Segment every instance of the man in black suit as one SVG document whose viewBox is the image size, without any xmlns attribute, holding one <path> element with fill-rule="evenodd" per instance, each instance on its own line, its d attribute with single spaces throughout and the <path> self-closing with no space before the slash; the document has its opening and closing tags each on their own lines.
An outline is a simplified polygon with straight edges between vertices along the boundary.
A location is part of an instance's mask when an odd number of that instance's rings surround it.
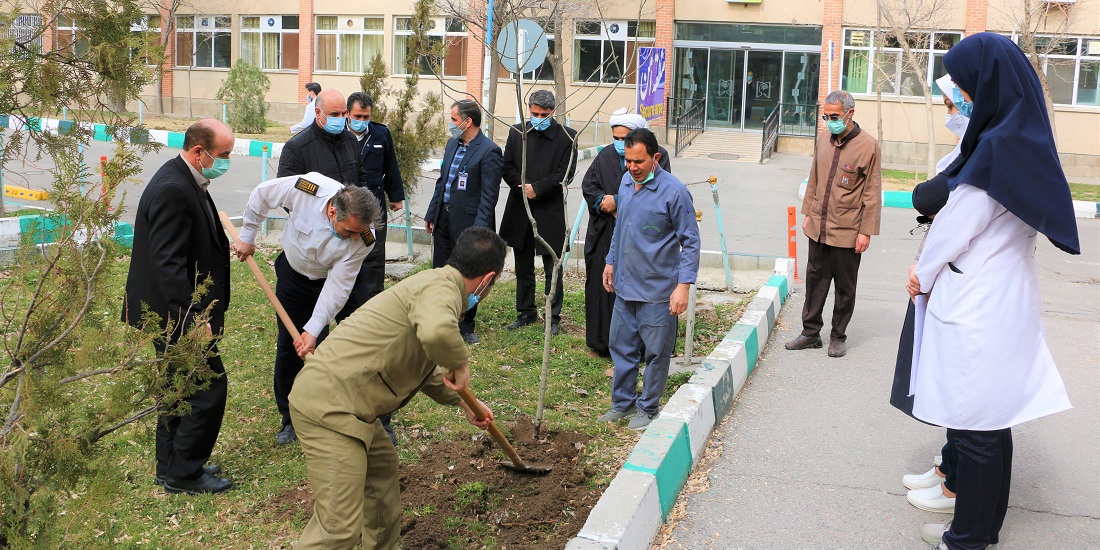
<svg viewBox="0 0 1100 550">
<path fill-rule="evenodd" d="M 449 128 L 452 138 L 448 142 L 433 196 L 425 215 L 425 226 L 428 233 L 433 235 L 433 267 L 438 268 L 446 264 L 461 233 L 471 226 L 481 226 L 496 230 L 495 209 L 498 198 L 502 171 L 502 150 L 480 131 L 482 112 L 475 100 L 460 100 L 451 105 Z M 476 344 L 478 340 L 475 331 L 476 304 L 464 314 L 458 326 L 466 344 Z"/>
<path fill-rule="evenodd" d="M 314 123 L 287 141 L 280 155 L 277 177 L 306 174 L 310 172 L 316 172 L 346 185 L 358 184 L 360 176 L 360 163 L 356 141 L 347 129 L 347 109 L 343 95 L 335 89 L 326 89 L 318 94 L 315 100 L 315 118 Z"/>
<path fill-rule="evenodd" d="M 215 342 L 223 333 L 225 312 L 230 300 L 229 244 L 218 220 L 216 207 L 207 191 L 209 183 L 228 169 L 234 138 L 231 129 L 219 120 L 204 119 L 192 125 L 185 133 L 183 151 L 160 168 L 141 195 L 136 215 L 131 262 L 126 284 L 122 316 L 124 321 L 135 326 L 143 325 L 143 305 L 159 316 L 162 330 L 171 322 L 175 329 L 154 344 L 156 352 L 162 354 L 192 328 L 194 316 L 210 307 L 210 315 L 206 330 L 212 337 L 207 365 L 215 374 L 209 381 L 209 386 L 185 397 L 191 409 L 184 415 L 162 415 L 158 420 L 156 435 L 156 483 L 163 483 L 168 493 L 220 493 L 233 487 L 232 481 L 215 475 L 221 471 L 216 465 L 206 465 L 218 437 L 224 414 L 227 392 L 225 370 Z M 197 302 L 192 301 L 196 286 L 209 281 L 209 287 Z M 174 365 L 169 365 L 166 372 L 169 380 L 176 374 Z"/>
<path fill-rule="evenodd" d="M 535 301 L 535 281 L 534 258 L 536 253 L 542 256 L 546 279 L 544 293 L 549 294 L 554 265 L 550 250 L 536 243 L 523 200 L 525 194 L 540 235 L 557 256 L 561 256 L 567 235 L 563 189 L 573 178 L 577 162 L 576 131 L 558 123 L 552 117 L 556 102 L 552 92 L 540 89 L 531 94 L 529 100 L 530 121 L 511 126 L 504 153 L 503 178 L 510 189 L 500 231 L 501 236 L 513 249 L 517 282 L 516 299 L 517 319 L 505 328 L 513 330 L 539 321 Z M 562 305 L 561 274 L 559 269 L 559 288 L 551 300 L 551 334 L 559 333 L 560 313 Z M 526 156 L 524 146 L 524 134 L 526 134 Z M 524 156 L 527 164 L 524 173 Z"/>
<path fill-rule="evenodd" d="M 356 139 L 360 152 L 361 169 L 359 185 L 369 189 L 384 209 L 388 202 L 389 211 L 402 210 L 405 196 L 401 174 L 391 133 L 386 126 L 371 119 L 374 103 L 372 98 L 364 92 L 352 92 L 347 100 L 349 130 Z M 375 227 L 375 244 L 364 260 L 347 303 L 337 317 L 337 321 L 344 319 L 364 303 L 384 290 L 387 224 L 384 217 Z"/>
</svg>

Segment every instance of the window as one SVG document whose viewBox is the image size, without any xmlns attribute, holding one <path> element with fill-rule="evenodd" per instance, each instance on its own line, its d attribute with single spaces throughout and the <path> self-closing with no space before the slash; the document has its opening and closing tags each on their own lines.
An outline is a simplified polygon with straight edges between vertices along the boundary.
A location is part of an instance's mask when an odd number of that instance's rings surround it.
<svg viewBox="0 0 1100 550">
<path fill-rule="evenodd" d="M 654 41 L 656 25 L 654 21 L 585 21 L 581 20 L 576 22 L 574 37 L 574 81 L 593 83 L 615 83 L 621 81 L 626 84 L 636 84 L 637 47 L 651 46 Z"/>
<path fill-rule="evenodd" d="M 1036 37 L 1036 49 L 1041 53 L 1048 52 L 1044 57 L 1044 70 L 1051 95 L 1053 103 L 1060 105 L 1091 106 L 1100 106 L 1100 94 L 1098 94 L 1098 71 L 1100 71 L 1100 37 Z"/>
<path fill-rule="evenodd" d="M 876 35 L 876 31 L 867 29 L 846 29 L 842 53 L 841 88 L 853 93 L 878 93 L 910 97 L 924 97 L 924 90 L 921 84 L 921 75 L 932 88 L 932 95 L 938 97 L 941 93 L 933 81 L 946 73 L 942 63 L 942 58 L 945 52 L 961 40 L 963 34 L 956 32 L 939 32 L 927 31 L 906 33 L 905 40 L 915 56 L 915 63 L 908 62 L 904 55 L 901 41 L 892 33 L 883 30 L 881 35 Z"/>
<path fill-rule="evenodd" d="M 461 77 L 466 75 L 467 30 L 462 20 L 455 18 L 437 18 L 428 21 L 428 43 L 441 48 L 442 56 L 423 56 L 419 61 L 419 75 L 434 75 L 437 71 L 444 77 Z M 406 74 L 406 67 L 409 60 L 409 41 L 413 33 L 411 17 L 395 17 L 394 50 L 393 74 Z"/>
<path fill-rule="evenodd" d="M 264 70 L 298 70 L 299 40 L 298 32 L 299 24 L 299 16 L 263 15 L 261 16 L 242 16 L 241 21 L 241 59 Z"/>
<path fill-rule="evenodd" d="M 35 15 L 18 15 L 9 21 L 9 25 L 6 30 L 6 35 L 11 38 L 16 42 L 20 44 L 26 45 L 29 50 L 37 52 L 41 52 L 42 42 L 42 34 L 40 31 L 41 20 L 39 16 Z M 11 51 L 17 55 L 22 55 L 24 50 L 16 48 L 13 43 Z"/>
<path fill-rule="evenodd" d="M 315 70 L 319 72 L 328 71 L 348 73 L 362 73 L 374 57 L 383 52 L 384 28 L 384 17 L 343 16 L 317 16 L 316 35 L 316 62 Z"/>
<path fill-rule="evenodd" d="M 231 63 L 231 16 L 206 16 L 190 15 L 177 17 L 176 30 L 176 66 L 187 67 L 187 66 L 202 67 L 229 68 Z"/>
<path fill-rule="evenodd" d="M 151 65 L 150 53 L 159 43 L 161 31 L 160 26 L 160 15 L 148 15 L 142 17 L 140 20 L 131 25 L 131 32 L 134 39 L 131 48 L 131 58 L 141 59 L 147 65 Z"/>
<path fill-rule="evenodd" d="M 548 43 L 548 50 L 547 57 L 544 61 L 541 66 L 537 67 L 530 71 L 523 73 L 523 77 L 525 81 L 554 81 L 554 73 L 553 64 L 550 58 L 556 50 L 555 29 L 553 20 L 538 21 L 544 30 Z M 505 79 L 515 79 L 515 74 L 501 66 L 498 76 Z"/>
<path fill-rule="evenodd" d="M 75 54 L 76 57 L 83 57 L 89 52 L 89 44 L 87 38 L 83 34 L 76 21 L 65 15 L 58 15 L 57 20 L 57 40 L 56 49 L 70 53 Z"/>
</svg>

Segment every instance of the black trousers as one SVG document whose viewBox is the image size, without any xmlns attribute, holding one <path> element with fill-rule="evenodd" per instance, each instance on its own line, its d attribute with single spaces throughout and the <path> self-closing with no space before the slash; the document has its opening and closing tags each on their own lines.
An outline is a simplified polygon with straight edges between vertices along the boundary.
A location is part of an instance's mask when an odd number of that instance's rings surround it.
<svg viewBox="0 0 1100 550">
<path fill-rule="evenodd" d="M 944 484 L 948 490 L 957 493 L 958 463 L 958 454 L 953 441 L 949 437 L 941 450 L 941 463 L 939 467 L 940 472 L 945 474 Z"/>
<path fill-rule="evenodd" d="M 605 260 L 607 250 L 601 250 L 598 246 L 596 251 L 586 257 L 585 309 L 586 317 L 586 344 L 590 349 L 603 356 L 609 356 L 609 339 L 611 322 L 616 296 L 612 293 L 608 293 L 603 286 L 602 274 L 606 265 Z"/>
<path fill-rule="evenodd" d="M 275 294 L 300 333 L 311 317 L 326 279 L 311 280 L 295 271 L 289 264 L 284 254 L 280 254 L 274 265 L 277 280 Z M 280 320 L 276 319 L 278 327 L 277 348 L 274 369 L 274 382 L 273 387 L 276 404 L 281 417 L 281 424 L 285 426 L 291 423 L 288 398 L 295 378 L 302 368 L 304 363 L 295 350 L 292 337 Z M 317 337 L 318 345 L 328 336 L 327 326 Z"/>
<path fill-rule="evenodd" d="M 337 315 L 335 319 L 338 323 L 353 313 L 366 302 L 384 290 L 386 258 L 386 243 L 387 227 L 385 223 L 380 223 L 375 231 L 375 246 L 364 259 L 354 284 L 345 305 Z"/>
<path fill-rule="evenodd" d="M 156 475 L 181 480 L 196 479 L 203 474 L 202 467 L 209 459 L 220 432 L 227 399 L 227 382 L 224 366 L 216 346 L 211 345 L 212 354 L 207 360 L 208 367 L 218 375 L 210 380 L 207 388 L 194 392 L 184 400 L 190 404 L 190 411 L 183 415 L 161 415 L 158 419 L 156 431 Z M 154 346 L 158 356 L 166 351 L 165 343 L 158 343 Z M 168 369 L 169 378 L 175 374 L 175 369 L 170 365 Z"/>
<path fill-rule="evenodd" d="M 955 513 L 949 531 L 943 535 L 943 541 L 952 550 L 980 550 L 999 542 L 999 534 L 1007 512 L 1011 481 L 1011 467 L 1013 451 L 1011 428 L 993 431 L 947 430 L 948 440 L 954 443 L 958 456 L 958 474 Z"/>
<path fill-rule="evenodd" d="M 534 261 L 535 255 L 535 244 L 532 238 L 527 246 L 513 249 L 517 282 L 516 297 L 516 309 L 521 315 L 530 316 L 537 316 L 538 311 L 535 302 L 535 290 L 536 286 Z M 558 269 L 559 282 L 558 289 L 551 302 L 551 310 L 552 322 L 559 323 L 563 300 L 562 281 L 563 269 Z M 554 264 L 553 257 L 548 254 L 541 255 L 545 272 L 544 295 L 550 295 L 551 277 L 554 271 Z"/>
<path fill-rule="evenodd" d="M 456 233 L 453 229 L 450 220 L 450 214 L 448 205 L 444 204 L 433 230 L 433 240 L 432 263 L 433 269 L 445 266 L 451 255 L 460 232 Z M 459 329 L 462 334 L 475 333 L 477 305 L 465 312 L 459 323 Z"/>
<path fill-rule="evenodd" d="M 835 289 L 831 339 L 846 341 L 846 328 L 853 314 L 856 296 L 857 278 L 861 255 L 856 253 L 854 248 L 841 248 L 819 243 L 809 238 L 809 248 L 805 280 L 806 292 L 803 314 L 803 336 L 818 336 L 823 326 L 822 314 L 831 284 Z"/>
</svg>

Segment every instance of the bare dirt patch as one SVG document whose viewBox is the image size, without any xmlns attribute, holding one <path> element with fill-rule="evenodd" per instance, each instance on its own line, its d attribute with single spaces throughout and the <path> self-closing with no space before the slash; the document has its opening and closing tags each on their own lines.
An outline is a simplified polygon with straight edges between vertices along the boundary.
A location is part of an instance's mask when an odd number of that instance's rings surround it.
<svg viewBox="0 0 1100 550">
<path fill-rule="evenodd" d="M 521 418 L 509 426 L 502 426 L 521 458 L 531 464 L 553 467 L 545 476 L 522 473 L 498 465 L 503 456 L 490 438 L 483 433 L 473 438 L 432 443 L 421 449 L 419 462 L 400 465 L 401 500 L 405 510 L 401 528 L 403 547 L 420 549 L 485 548 L 511 549 L 515 548 L 562 547 L 578 532 L 602 493 L 592 480 L 596 474 L 584 464 L 585 441 L 589 438 L 580 433 L 551 430 L 544 425 L 539 441 L 534 439 L 534 427 L 530 418 Z M 278 520 L 305 519 L 312 513 L 313 496 L 307 483 L 276 496 L 266 506 Z"/>
</svg>

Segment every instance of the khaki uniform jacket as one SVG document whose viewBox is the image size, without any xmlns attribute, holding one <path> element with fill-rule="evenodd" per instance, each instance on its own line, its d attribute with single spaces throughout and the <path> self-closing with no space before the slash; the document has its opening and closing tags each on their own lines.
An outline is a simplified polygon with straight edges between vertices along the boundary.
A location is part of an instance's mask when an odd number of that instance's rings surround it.
<svg viewBox="0 0 1100 550">
<path fill-rule="evenodd" d="M 817 149 L 813 161 L 801 213 L 806 216 L 802 230 L 807 237 L 821 244 L 843 248 L 855 248 L 857 234 L 879 235 L 882 198 L 879 143 L 856 125 L 843 142 L 838 142 L 837 137 L 827 132 L 819 136 Z"/>
<path fill-rule="evenodd" d="M 458 405 L 460 397 L 442 383 L 443 369 L 452 370 L 460 367 L 468 361 L 468 351 L 458 330 L 458 322 L 466 307 L 464 279 L 455 268 L 449 266 L 419 273 L 397 284 L 372 299 L 337 326 L 314 354 L 306 358 L 304 368 L 296 379 L 289 397 L 292 408 L 313 421 L 340 433 L 369 442 L 372 432 L 367 428 L 378 416 L 398 410 L 420 390 L 441 404 Z"/>
</svg>

